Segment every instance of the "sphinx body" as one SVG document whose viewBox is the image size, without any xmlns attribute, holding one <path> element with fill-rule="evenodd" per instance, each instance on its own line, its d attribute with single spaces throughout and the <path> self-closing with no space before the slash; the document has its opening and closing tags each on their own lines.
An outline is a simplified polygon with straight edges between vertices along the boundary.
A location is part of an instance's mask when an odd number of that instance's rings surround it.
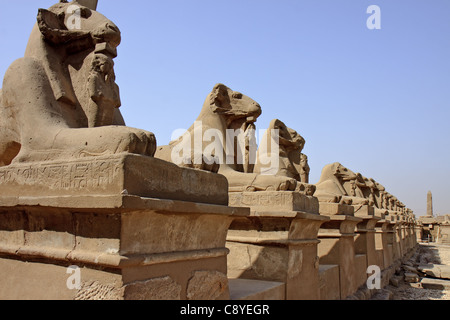
<svg viewBox="0 0 450 320">
<path fill-rule="evenodd" d="M 296 190 L 311 196 L 315 193 L 315 186 L 309 183 L 309 175 L 310 169 L 307 156 L 302 152 L 306 142 L 304 138 L 295 130 L 287 127 L 285 123 L 278 119 L 273 119 L 268 128 L 264 134 L 261 144 L 258 149 L 257 161 L 254 169 L 254 173 L 261 174 L 268 173 L 277 176 L 292 178 L 296 180 Z M 267 163 L 262 163 L 261 159 L 272 159 Z M 275 145 L 275 150 L 272 149 Z"/>
<path fill-rule="evenodd" d="M 356 174 L 339 163 L 334 163 L 324 167 L 319 181 L 316 185 L 316 191 L 314 195 L 322 202 L 338 203 L 358 205 L 365 205 L 369 203 L 369 200 L 365 198 L 364 194 L 361 188 L 364 184 L 364 180 L 360 174 Z"/>
<path fill-rule="evenodd" d="M 124 152 L 153 156 L 156 149 L 156 140 L 153 134 L 144 130 L 126 127 L 119 109 L 121 105 L 118 86 L 115 82 L 114 65 L 113 59 L 117 54 L 116 49 L 121 40 L 120 31 L 115 24 L 99 13 L 75 1 L 68 3 L 64 1 L 53 6 L 49 10 L 39 9 L 37 22 L 32 31 L 24 57 L 15 61 L 6 72 L 0 94 L 0 166 L 8 165 L 13 162 L 28 162 L 111 154 Z M 80 20 L 79 28 L 73 28 L 70 23 L 75 13 Z"/>
<path fill-rule="evenodd" d="M 398 199 L 387 192 L 384 186 L 373 179 L 364 177 L 359 173 L 355 173 L 339 163 L 333 163 L 324 167 L 320 180 L 316 185 L 316 191 L 314 195 L 318 198 L 320 202 L 338 203 L 358 206 L 367 205 L 375 208 L 383 212 L 387 210 L 399 212 L 407 212 L 405 206 Z"/>
<path fill-rule="evenodd" d="M 261 174 L 261 172 L 255 172 L 256 152 L 254 135 L 255 131 L 255 122 L 262 112 L 259 103 L 239 92 L 233 90 L 222 84 L 217 84 L 207 97 L 195 124 L 191 126 L 183 136 L 167 145 L 158 147 L 155 157 L 183 166 L 220 173 L 228 179 L 230 191 L 272 191 L 295 190 L 297 186 L 297 180 L 292 177 L 275 173 L 267 174 Z M 209 129 L 216 133 L 215 141 L 217 146 L 212 151 L 207 149 L 211 142 L 201 138 Z M 196 153 L 195 136 L 200 137 L 200 150 Z M 188 150 L 183 157 L 178 157 L 181 150 Z M 183 161 L 174 161 L 175 157 Z"/>
</svg>

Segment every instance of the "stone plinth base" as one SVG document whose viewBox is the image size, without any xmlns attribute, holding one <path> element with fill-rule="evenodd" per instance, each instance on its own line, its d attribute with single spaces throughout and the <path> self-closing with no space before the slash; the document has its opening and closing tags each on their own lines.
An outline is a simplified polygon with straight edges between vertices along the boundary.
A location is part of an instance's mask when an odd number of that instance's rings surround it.
<svg viewBox="0 0 450 320">
<path fill-rule="evenodd" d="M 320 300 L 340 300 L 340 290 L 339 269 L 339 265 L 320 265 L 319 270 L 320 292 Z"/>
<path fill-rule="evenodd" d="M 251 215 L 245 218 L 236 218 L 231 225 L 227 238 L 227 246 L 230 250 L 228 261 L 229 278 L 251 279 L 281 282 L 286 284 L 286 299 L 297 300 L 319 299 L 319 266 L 317 252 L 317 234 L 321 224 L 330 219 L 318 214 L 318 203 L 316 199 L 294 192 L 255 192 L 253 193 L 230 193 L 230 202 L 234 205 L 250 205 Z M 302 208 L 311 212 L 301 211 Z"/>
<path fill-rule="evenodd" d="M 375 208 L 371 206 L 365 205 L 354 205 L 354 216 L 359 217 L 365 218 L 370 216 L 374 216 L 375 214 Z"/>
<path fill-rule="evenodd" d="M 401 224 L 397 223 L 391 223 L 388 228 L 390 236 L 389 242 L 392 243 L 393 249 L 393 259 L 394 263 L 397 260 L 401 259 L 403 255 L 401 244 Z"/>
<path fill-rule="evenodd" d="M 368 274 L 367 273 L 368 266 L 367 261 L 367 255 L 365 254 L 360 254 L 356 253 L 355 256 L 355 269 L 356 275 L 355 273 L 356 279 L 356 287 L 358 288 L 366 284 Z"/>
<path fill-rule="evenodd" d="M 354 207 L 349 205 L 343 204 L 320 202 L 319 205 L 319 211 L 321 215 L 331 216 L 336 215 L 342 215 L 353 216 L 354 214 Z"/>
<path fill-rule="evenodd" d="M 79 207 L 64 206 L 64 197 L 58 200 L 60 207 L 47 206 L 48 199 L 33 199 L 40 204 L 31 206 L 22 204 L 14 207 L 0 206 L 0 299 L 159 299 L 171 300 L 180 299 L 229 299 L 227 272 L 227 250 L 225 246 L 227 230 L 234 216 L 249 215 L 248 209 L 168 200 L 153 199 L 130 196 L 117 196 L 106 201 L 112 205 L 104 208 L 87 208 L 84 204 L 94 201 L 95 197 L 78 198 Z M 76 266 L 80 272 L 80 288 L 71 288 L 66 285 L 71 276 L 69 266 Z"/>
<path fill-rule="evenodd" d="M 377 242 L 376 231 L 376 227 L 379 221 L 380 221 L 386 217 L 386 210 L 381 210 L 372 206 L 365 205 L 363 206 L 355 206 L 355 216 L 364 220 L 358 224 L 356 230 L 357 235 L 355 239 L 355 250 L 356 254 L 361 254 L 366 256 L 366 269 L 370 266 L 378 266 L 382 271 L 384 267 L 383 248 L 382 244 Z M 380 248 L 380 251 L 376 250 Z"/>
<path fill-rule="evenodd" d="M 249 209 L 228 207 L 228 183 L 224 176 L 198 170 L 182 168 L 158 159 L 130 154 L 120 154 L 112 156 L 84 158 L 71 161 L 45 162 L 13 165 L 0 168 L 0 299 L 166 299 L 228 299 L 227 260 L 228 250 L 225 245 L 228 228 L 234 216 L 249 216 Z"/>
<path fill-rule="evenodd" d="M 230 278 L 255 279 L 282 282 L 286 284 L 286 299 L 293 300 L 314 300 L 319 299 L 319 280 L 318 273 L 319 263 L 317 253 L 317 233 L 320 225 L 329 218 L 305 213 L 287 214 L 283 217 L 278 214 L 262 216 L 262 213 L 255 213 L 259 216 L 253 216 L 246 219 L 235 219 L 228 232 L 227 241 L 227 247 L 230 251 L 228 258 L 228 273 Z"/>
<path fill-rule="evenodd" d="M 395 211 L 389 211 L 389 216 L 393 217 L 392 218 L 392 222 L 399 223 L 407 223 L 407 217 L 402 214 L 402 213 Z"/>
<path fill-rule="evenodd" d="M 236 207 L 249 207 L 252 211 L 267 212 L 299 211 L 314 214 L 319 214 L 319 203 L 316 197 L 311 196 L 307 196 L 298 192 L 278 191 L 265 191 L 261 192 L 229 192 L 229 205 Z"/>
<path fill-rule="evenodd" d="M 388 210 L 384 209 L 375 208 L 374 211 L 374 215 L 380 217 L 382 218 L 380 219 L 386 219 L 386 217 L 387 217 L 389 213 Z"/>
<path fill-rule="evenodd" d="M 356 233 L 358 234 L 355 238 L 355 254 L 362 254 L 366 255 L 367 260 L 366 262 L 367 266 L 366 267 L 375 265 L 380 267 L 382 270 L 382 262 L 378 260 L 378 255 L 376 251 L 375 233 L 375 229 L 377 222 L 382 218 L 371 215 L 366 215 L 360 214 L 357 216 L 363 220 L 357 224 Z"/>
<path fill-rule="evenodd" d="M 392 244 L 389 248 L 389 232 L 388 227 L 391 222 L 385 219 L 377 220 L 376 226 L 375 241 L 375 245 L 378 256 L 379 263 L 382 270 L 389 268 L 393 262 L 392 259 Z"/>
<path fill-rule="evenodd" d="M 321 265 L 339 265 L 340 289 L 340 299 L 344 299 L 356 291 L 358 283 L 357 275 L 355 265 L 355 244 L 354 246 L 355 229 L 356 225 L 363 220 L 362 219 L 350 216 L 342 215 L 330 216 L 330 221 L 323 224 L 320 229 L 318 237 L 320 241 L 318 248 L 318 252 Z"/>
<path fill-rule="evenodd" d="M 230 295 L 230 300 L 250 300 L 254 301 L 269 300 L 273 301 L 276 300 L 285 300 L 285 294 L 286 292 L 285 287 L 285 283 L 280 282 L 264 281 L 260 280 L 240 279 L 229 279 Z"/>
<path fill-rule="evenodd" d="M 2 198 L 2 204 L 12 206 L 21 198 L 40 197 L 53 197 L 100 196 L 131 195 L 143 197 L 175 200 L 223 205 L 228 205 L 228 182 L 224 176 L 194 169 L 181 168 L 173 164 L 154 158 L 131 154 L 117 154 L 119 155 L 82 158 L 70 161 L 53 161 L 11 165 L 6 167 L 0 167 L 0 194 Z"/>
</svg>

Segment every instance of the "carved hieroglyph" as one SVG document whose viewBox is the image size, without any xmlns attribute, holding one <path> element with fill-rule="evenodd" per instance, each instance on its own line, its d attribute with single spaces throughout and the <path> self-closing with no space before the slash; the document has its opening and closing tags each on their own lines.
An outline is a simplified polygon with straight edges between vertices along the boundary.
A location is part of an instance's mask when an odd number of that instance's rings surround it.
<svg viewBox="0 0 450 320">
<path fill-rule="evenodd" d="M 117 55 L 116 48 L 121 42 L 121 33 L 115 24 L 99 13 L 82 5 L 84 3 L 92 8 L 96 8 L 96 1 L 62 2 L 47 9 L 38 9 L 37 22 L 32 31 L 24 57 L 15 61 L 6 72 L 0 96 L 0 166 L 8 165 L 12 162 L 29 162 L 112 154 L 125 152 L 153 156 L 156 149 L 156 140 L 152 133 L 142 130 L 126 127 L 119 110 L 120 104 L 119 89 L 115 82 L 113 58 Z M 79 24 L 74 28 L 73 24 L 74 7 L 78 10 Z"/>
<path fill-rule="evenodd" d="M 58 160 L 52 161 L 15 164 L 0 168 L 0 194 L 4 201 L 7 196 L 13 202 L 19 197 L 44 197 L 49 195 L 68 196 L 83 196 L 94 195 L 98 196 L 131 195 L 135 196 L 177 200 L 224 205 L 228 205 L 228 183 L 225 177 L 207 172 L 182 168 L 170 163 L 154 158 L 131 154 L 119 154 L 113 155 L 93 157 L 71 160 Z"/>
</svg>

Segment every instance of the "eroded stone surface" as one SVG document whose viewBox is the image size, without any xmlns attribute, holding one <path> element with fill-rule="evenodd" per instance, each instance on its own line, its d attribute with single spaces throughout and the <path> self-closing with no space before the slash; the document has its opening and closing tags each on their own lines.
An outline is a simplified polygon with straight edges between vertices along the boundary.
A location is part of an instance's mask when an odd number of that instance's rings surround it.
<svg viewBox="0 0 450 320">
<path fill-rule="evenodd" d="M 182 286 L 170 277 L 168 276 L 166 277 L 158 278 L 147 280 L 149 281 L 137 282 L 126 285 L 124 289 L 125 299 L 130 300 L 181 300 L 181 294 Z"/>
<path fill-rule="evenodd" d="M 267 143 L 278 138 L 277 150 L 270 146 L 266 153 L 276 159 L 277 168 L 267 167 L 260 161 L 252 162 L 254 142 L 251 135 L 261 111 L 259 104 L 250 98 L 221 84 L 216 85 L 208 96 L 199 117 L 200 127 L 192 126 L 187 133 L 194 136 L 209 129 L 217 129 L 224 137 L 229 129 L 241 129 L 246 138 L 242 143 L 244 161 L 220 164 L 207 162 L 219 154 L 212 154 L 195 164 L 197 154 L 189 154 L 190 162 L 178 167 L 153 157 L 156 150 L 156 140 L 153 134 L 144 130 L 126 127 L 119 110 L 121 104 L 118 87 L 115 82 L 114 61 L 121 38 L 120 30 L 109 20 L 95 11 L 97 0 L 80 0 L 69 3 L 62 1 L 48 10 L 40 9 L 24 58 L 13 63 L 6 74 L 0 96 L 0 193 L 11 205 L 1 202 L 0 236 L 2 253 L 22 258 L 46 259 L 48 263 L 70 259 L 99 267 L 115 268 L 114 275 L 118 277 L 123 268 L 150 268 L 155 265 L 179 263 L 183 268 L 163 269 L 187 274 L 144 279 L 122 286 L 96 281 L 84 282 L 76 295 L 76 300 L 178 300 L 185 296 L 191 300 L 229 299 L 227 274 L 212 270 L 191 272 L 199 268 L 214 268 L 221 263 L 224 271 L 226 258 L 225 239 L 231 218 L 225 214 L 205 213 L 194 202 L 227 205 L 229 191 L 235 194 L 231 202 L 263 211 L 272 210 L 264 226 L 268 234 L 252 240 L 258 244 L 229 243 L 237 249 L 230 254 L 238 272 L 256 277 L 278 279 L 285 283 L 287 298 L 298 288 L 288 281 L 295 278 L 308 279 L 307 269 L 319 270 L 315 238 L 319 225 L 307 222 L 288 223 L 293 216 L 319 212 L 318 196 L 327 212 L 346 212 L 346 205 L 360 206 L 354 212 L 369 207 L 398 213 L 409 219 L 412 213 L 395 197 L 387 193 L 382 185 L 338 164 L 327 166 L 317 187 L 309 183 L 308 157 L 302 153 L 306 140 L 278 119 L 272 121 L 264 137 Z M 123 202 L 101 208 L 99 198 L 118 194 L 133 197 L 139 202 L 146 202 L 141 196 L 162 202 L 151 208 L 137 208 L 124 212 Z M 81 5 L 85 22 L 80 30 L 69 29 L 65 18 L 71 4 Z M 158 149 L 158 158 L 172 161 L 173 150 L 187 143 L 192 151 L 194 139 L 184 141 L 182 138 Z M 341 273 L 353 266 L 354 251 L 350 243 L 342 246 L 340 259 L 350 259 L 340 265 Z M 76 205 L 87 212 L 76 212 L 67 204 L 91 195 L 90 202 Z M 341 223 L 339 231 L 351 240 L 355 225 Z M 185 212 L 175 211 L 174 200 L 186 201 Z M 42 206 L 38 199 L 52 197 L 52 206 Z M 222 144 L 223 160 L 227 159 L 227 146 Z M 191 169 L 201 169 L 222 174 L 226 177 Z M 399 234 L 404 240 L 408 236 L 403 229 Z M 202 152 L 210 144 L 202 140 Z M 140 271 L 126 275 L 139 278 Z M 276 212 L 283 216 L 275 223 Z M 184 277 L 183 284 L 173 280 Z M 8 211 L 15 207 L 15 216 Z M 25 201 L 37 201 L 31 206 Z"/>
<path fill-rule="evenodd" d="M 220 272 L 216 271 L 196 271 L 188 283 L 187 292 L 187 299 L 192 300 L 214 300 L 226 298 L 229 294 L 228 290 L 228 280 L 226 275 Z"/>
<path fill-rule="evenodd" d="M 229 195 L 229 205 L 239 207 L 250 207 L 254 211 L 262 212 L 267 211 L 300 211 L 315 214 L 319 214 L 319 203 L 315 197 L 306 195 L 300 192 L 284 191 L 267 191 L 265 192 L 231 192 Z"/>
<path fill-rule="evenodd" d="M 97 281 L 91 281 L 82 283 L 80 288 L 77 293 L 74 300 L 123 300 L 123 288 L 118 288 L 111 285 L 102 284 Z"/>
<path fill-rule="evenodd" d="M 81 159 L 73 159 L 28 163 L 19 163 L 0 168 L 0 196 L 14 198 L 25 197 L 66 196 L 107 196 L 124 194 L 132 196 L 177 200 L 224 205 L 228 205 L 228 183 L 225 177 L 208 172 L 179 167 L 173 164 L 157 159 L 140 155 L 121 154 L 107 156 L 89 157 Z"/>
</svg>

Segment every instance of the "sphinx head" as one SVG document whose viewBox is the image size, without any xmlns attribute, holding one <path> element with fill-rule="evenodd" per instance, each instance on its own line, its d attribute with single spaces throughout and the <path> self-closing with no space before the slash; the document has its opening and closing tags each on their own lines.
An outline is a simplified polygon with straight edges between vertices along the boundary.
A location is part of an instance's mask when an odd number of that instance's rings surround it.
<svg viewBox="0 0 450 320">
<path fill-rule="evenodd" d="M 68 2 L 62 1 L 48 9 L 39 9 L 37 19 L 39 29 L 45 41 L 51 45 L 61 47 L 68 51 L 68 54 L 94 48 L 98 44 L 103 44 L 110 49 L 111 54 L 115 56 L 115 50 L 121 41 L 121 34 L 119 29 L 114 23 L 98 12 L 86 6 L 82 5 L 83 1 L 79 1 Z"/>
<path fill-rule="evenodd" d="M 114 65 L 113 59 L 117 56 L 117 48 L 121 41 L 121 33 L 117 26 L 111 21 L 95 10 L 97 0 L 81 0 L 69 2 L 63 0 L 48 9 L 38 9 L 37 24 L 31 35 L 26 55 L 39 59 L 46 67 L 56 100 L 70 104 L 76 108 L 77 104 L 84 110 L 85 118 L 89 127 L 112 125 L 116 110 L 121 105 L 119 89 L 115 82 Z"/>
<path fill-rule="evenodd" d="M 239 92 L 233 90 L 222 84 L 216 84 L 207 99 L 211 111 L 223 118 L 228 129 L 235 129 L 233 130 L 242 129 L 244 132 L 251 128 L 255 129 L 254 124 L 262 112 L 260 105 L 255 101 L 249 97 Z"/>
<path fill-rule="evenodd" d="M 332 163 L 331 169 L 333 173 L 337 178 L 349 181 L 350 180 L 354 180 L 358 179 L 358 175 L 356 174 L 352 171 L 342 165 L 343 164 L 338 163 L 334 163 L 333 165 Z"/>
</svg>

